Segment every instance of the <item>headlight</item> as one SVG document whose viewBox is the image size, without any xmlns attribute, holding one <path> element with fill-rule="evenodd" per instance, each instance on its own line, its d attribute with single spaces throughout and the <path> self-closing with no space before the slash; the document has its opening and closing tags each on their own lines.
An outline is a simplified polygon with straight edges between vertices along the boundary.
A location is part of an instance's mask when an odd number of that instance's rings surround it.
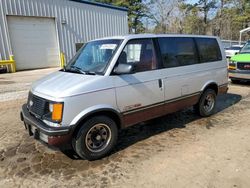
<svg viewBox="0 0 250 188">
<path fill-rule="evenodd" d="M 52 114 L 53 110 L 53 104 L 51 102 L 49 105 L 49 110 Z"/>
</svg>

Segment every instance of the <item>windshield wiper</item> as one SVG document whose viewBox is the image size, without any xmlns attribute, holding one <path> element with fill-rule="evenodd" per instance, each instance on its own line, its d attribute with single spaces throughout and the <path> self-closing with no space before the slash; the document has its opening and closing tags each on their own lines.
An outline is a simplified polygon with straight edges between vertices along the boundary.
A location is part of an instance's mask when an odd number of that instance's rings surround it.
<svg viewBox="0 0 250 188">
<path fill-rule="evenodd" d="M 70 70 L 72 70 L 82 74 L 89 75 L 96 75 L 96 73 L 95 72 L 87 71 L 82 70 L 81 68 L 73 65 L 71 67 L 70 65 Z"/>
<path fill-rule="evenodd" d="M 71 71 L 73 69 L 75 71 L 79 73 L 86 74 L 82 69 L 76 66 L 72 65 L 73 66 L 70 66 Z"/>
</svg>

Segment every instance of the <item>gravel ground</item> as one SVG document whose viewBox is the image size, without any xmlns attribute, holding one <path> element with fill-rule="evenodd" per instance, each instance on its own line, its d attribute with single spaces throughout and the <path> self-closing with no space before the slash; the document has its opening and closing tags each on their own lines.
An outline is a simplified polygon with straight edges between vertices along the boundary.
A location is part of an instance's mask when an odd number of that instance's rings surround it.
<svg viewBox="0 0 250 188">
<path fill-rule="evenodd" d="M 20 106 L 27 100 L 21 97 L 17 100 L 5 99 L 1 98 L 0 107 L 0 187 L 175 187 L 206 187 L 210 188 L 250 187 L 250 90 L 250 84 L 230 85 L 229 94 L 218 97 L 217 113 L 209 118 L 201 118 L 193 113 L 191 108 L 156 119 L 127 129 L 120 132 L 118 145 L 110 156 L 98 161 L 91 162 L 75 158 L 71 151 L 61 151 L 57 149 L 48 147 L 28 136 L 19 118 Z M 8 92 L 13 92 L 5 85 L 14 84 L 6 81 L 13 79 L 10 74 L 8 79 L 0 79 L 0 86 L 7 88 Z M 20 73 L 20 82 L 30 84 L 24 76 Z M 1 88 L 0 96 L 6 94 Z M 18 90 L 27 92 L 28 84 L 27 88 Z"/>
<path fill-rule="evenodd" d="M 57 68 L 50 68 L 48 69 L 43 69 L 28 71 L 22 71 L 14 73 L 4 74 L 0 74 L 0 101 L 7 101 L 12 100 L 23 99 L 27 97 L 28 90 L 30 89 L 31 83 L 35 80 L 36 80 L 45 75 L 55 71 L 59 69 Z"/>
</svg>

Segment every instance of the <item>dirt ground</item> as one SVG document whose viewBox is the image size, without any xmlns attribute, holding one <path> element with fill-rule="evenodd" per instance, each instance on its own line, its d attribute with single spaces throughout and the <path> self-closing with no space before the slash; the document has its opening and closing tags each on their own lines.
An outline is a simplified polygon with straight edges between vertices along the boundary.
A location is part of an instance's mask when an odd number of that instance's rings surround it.
<svg viewBox="0 0 250 188">
<path fill-rule="evenodd" d="M 50 68 L 46 69 L 42 69 L 26 71 L 22 71 L 14 73 L 2 74 L 0 74 L 0 101 L 16 100 L 21 98 L 25 98 L 27 97 L 27 93 L 33 81 L 45 75 L 55 71 L 59 69 L 57 68 Z"/>
<path fill-rule="evenodd" d="M 241 187 L 250 188 L 250 84 L 242 84 L 240 85 L 230 85 L 229 94 L 218 97 L 217 113 L 209 118 L 201 118 L 193 113 L 191 108 L 129 128 L 120 132 L 118 145 L 111 155 L 101 160 L 91 162 L 74 158 L 70 151 L 62 151 L 50 148 L 28 136 L 19 117 L 20 105 L 27 100 L 23 98 L 12 100 L 12 98 L 4 99 L 0 103 L 0 187 L 123 187 L 194 187 L 220 188 Z M 15 83 L 0 82 L 0 87 L 3 94 L 5 84 L 14 84 Z M 8 81 L 12 77 L 1 80 Z"/>
</svg>

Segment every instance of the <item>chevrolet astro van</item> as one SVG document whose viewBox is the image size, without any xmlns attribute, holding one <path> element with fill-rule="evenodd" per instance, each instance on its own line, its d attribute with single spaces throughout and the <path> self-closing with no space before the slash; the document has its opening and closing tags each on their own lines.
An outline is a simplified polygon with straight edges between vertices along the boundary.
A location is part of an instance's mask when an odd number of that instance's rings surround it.
<svg viewBox="0 0 250 188">
<path fill-rule="evenodd" d="M 89 160 L 95 160 L 103 157 L 109 153 L 115 145 L 118 138 L 118 130 L 148 120 L 192 106 L 200 116 L 211 116 L 215 111 L 217 95 L 228 92 L 228 78 L 227 63 L 221 42 L 218 38 L 212 36 L 170 35 L 139 34 L 106 38 L 94 40 L 85 44 L 68 63 L 63 69 L 44 77 L 33 84 L 29 93 L 27 104 L 22 105 L 21 118 L 30 135 L 50 145 L 58 146 L 67 144 L 71 144 L 76 153 L 82 158 Z"/>
<path fill-rule="evenodd" d="M 250 41 L 248 41 L 243 47 L 238 54 L 237 54 L 230 59 L 229 68 L 229 77 L 233 83 L 239 83 L 239 81 L 250 81 Z"/>
</svg>

